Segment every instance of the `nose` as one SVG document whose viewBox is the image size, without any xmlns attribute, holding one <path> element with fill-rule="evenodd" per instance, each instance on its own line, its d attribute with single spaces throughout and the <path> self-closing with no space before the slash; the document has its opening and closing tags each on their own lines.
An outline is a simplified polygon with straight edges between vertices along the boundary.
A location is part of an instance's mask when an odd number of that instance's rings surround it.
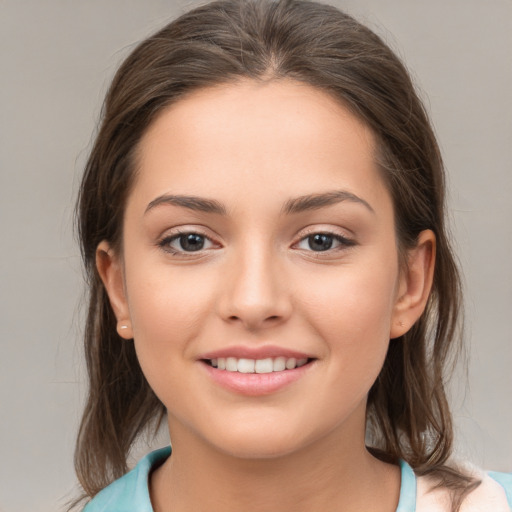
<svg viewBox="0 0 512 512">
<path fill-rule="evenodd" d="M 234 259 L 228 263 L 229 267 L 221 281 L 221 295 L 218 302 L 219 314 L 227 322 L 241 325 L 248 330 L 254 331 L 281 324 L 289 318 L 292 310 L 292 306 L 288 283 L 277 255 L 253 248 L 232 255 Z"/>
</svg>

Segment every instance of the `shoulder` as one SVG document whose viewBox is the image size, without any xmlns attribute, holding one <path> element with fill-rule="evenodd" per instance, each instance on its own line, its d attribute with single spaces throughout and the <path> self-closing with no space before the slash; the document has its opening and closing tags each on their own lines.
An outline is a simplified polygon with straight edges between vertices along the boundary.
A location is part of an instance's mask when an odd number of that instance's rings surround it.
<svg viewBox="0 0 512 512">
<path fill-rule="evenodd" d="M 109 485 L 96 495 L 85 507 L 83 512 L 153 512 L 150 499 L 148 485 L 148 479 L 151 469 L 161 461 L 169 456 L 171 452 L 170 446 L 152 452 L 141 459 L 135 467 L 131 471 Z"/>
<path fill-rule="evenodd" d="M 466 468 L 471 475 L 481 481 L 480 485 L 465 497 L 459 512 L 512 512 L 512 473 L 508 473 L 486 472 L 474 467 Z M 449 511 L 450 497 L 450 491 L 445 488 L 431 490 L 432 482 L 428 477 L 417 477 L 417 501 L 416 512 L 442 512 Z"/>
<path fill-rule="evenodd" d="M 506 474 L 507 473 L 487 472 L 488 473 L 481 472 L 481 479 L 482 483 L 466 498 L 460 512 L 478 512 L 483 511 L 502 512 L 500 511 L 509 512 L 512 510 L 512 473 Z"/>
</svg>

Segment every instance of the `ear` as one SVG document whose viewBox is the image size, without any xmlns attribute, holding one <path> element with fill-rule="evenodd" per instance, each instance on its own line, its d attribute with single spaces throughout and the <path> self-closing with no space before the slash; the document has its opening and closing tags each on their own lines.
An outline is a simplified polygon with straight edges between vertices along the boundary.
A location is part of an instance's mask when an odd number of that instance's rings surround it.
<svg viewBox="0 0 512 512">
<path fill-rule="evenodd" d="M 407 251 L 407 267 L 402 270 L 399 280 L 397 298 L 394 306 L 390 331 L 390 338 L 396 338 L 405 334 L 420 317 L 426 306 L 432 285 L 434 272 L 436 251 L 436 241 L 435 234 L 430 230 L 425 230 L 420 233 L 415 247 Z"/>
<path fill-rule="evenodd" d="M 121 258 L 114 251 L 108 242 L 102 241 L 98 246 L 96 250 L 96 265 L 98 272 L 107 292 L 111 305 L 117 320 L 117 332 L 123 338 L 128 340 L 133 338 L 133 333 L 126 294 L 124 282 L 123 268 Z"/>
</svg>

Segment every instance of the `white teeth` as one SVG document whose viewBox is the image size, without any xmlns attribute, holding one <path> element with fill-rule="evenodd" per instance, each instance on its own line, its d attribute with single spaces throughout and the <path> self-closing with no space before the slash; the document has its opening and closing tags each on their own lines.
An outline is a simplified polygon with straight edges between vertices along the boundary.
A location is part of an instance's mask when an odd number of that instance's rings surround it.
<svg viewBox="0 0 512 512">
<path fill-rule="evenodd" d="M 297 358 L 286 358 L 281 356 L 276 358 L 268 358 L 255 360 L 243 358 L 238 359 L 233 357 L 223 358 L 216 358 L 210 360 L 212 366 L 222 370 L 233 372 L 246 373 L 255 373 L 260 374 L 284 371 L 303 366 L 308 362 L 308 358 L 295 359 Z"/>
<path fill-rule="evenodd" d="M 292 369 L 296 367 L 296 359 L 294 358 L 290 358 L 286 360 L 286 369 Z"/>
<path fill-rule="evenodd" d="M 256 360 L 255 363 L 255 373 L 269 373 L 273 372 L 273 362 L 271 358 L 267 358 L 267 359 Z"/>
<path fill-rule="evenodd" d="M 237 359 L 233 357 L 228 357 L 226 360 L 226 370 L 229 371 L 235 372 L 238 371 L 237 364 Z"/>
<path fill-rule="evenodd" d="M 255 369 L 255 361 L 250 359 L 239 359 L 237 365 L 237 371 L 241 373 L 254 373 Z"/>
<path fill-rule="evenodd" d="M 285 370 L 286 366 L 286 358 L 284 357 L 279 357 L 273 360 L 273 371 L 281 371 Z"/>
</svg>

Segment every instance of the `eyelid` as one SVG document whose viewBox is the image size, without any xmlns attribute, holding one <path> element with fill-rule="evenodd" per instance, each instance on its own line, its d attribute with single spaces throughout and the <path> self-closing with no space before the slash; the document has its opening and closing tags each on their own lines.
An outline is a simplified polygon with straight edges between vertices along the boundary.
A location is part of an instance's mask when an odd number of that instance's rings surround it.
<svg viewBox="0 0 512 512">
<path fill-rule="evenodd" d="M 332 256 L 333 253 L 349 249 L 357 244 L 356 240 L 351 236 L 347 236 L 346 234 L 331 227 L 322 228 L 321 226 L 315 225 L 316 226 L 311 226 L 302 231 L 297 239 L 297 241 L 293 243 L 292 247 L 294 247 L 305 240 L 309 237 L 316 234 L 322 234 L 331 236 L 341 244 L 337 247 L 328 249 L 324 251 L 316 251 L 304 249 L 297 249 L 310 253 L 315 257 L 319 258 Z"/>
<path fill-rule="evenodd" d="M 337 229 L 333 227 L 324 227 L 320 225 L 313 226 L 309 226 L 305 228 L 301 231 L 297 237 L 297 241 L 300 241 L 309 236 L 316 234 L 324 234 L 334 236 L 350 242 L 355 243 L 355 240 L 352 233 L 348 230 L 343 230 L 340 228 Z"/>
<path fill-rule="evenodd" d="M 211 236 L 207 235 L 200 226 L 181 226 L 167 230 L 163 235 L 158 238 L 156 245 L 165 252 L 174 256 L 185 257 L 197 257 L 204 256 L 205 252 L 212 248 L 210 247 L 205 249 L 203 248 L 197 251 L 188 251 L 173 249 L 169 244 L 173 241 L 177 240 L 181 235 L 196 234 L 206 239 L 213 245 L 219 246 L 220 244 L 214 240 Z"/>
<path fill-rule="evenodd" d="M 355 235 L 353 231 L 347 228 L 336 226 L 324 224 L 316 224 L 307 226 L 301 230 L 300 230 L 299 234 L 301 238 L 312 234 L 321 233 L 336 235 L 342 237 L 346 239 L 352 239 Z"/>
<path fill-rule="evenodd" d="M 196 234 L 206 239 L 214 246 L 222 246 L 213 237 L 205 233 L 206 229 L 199 225 L 192 225 L 188 226 L 180 226 L 166 230 L 164 234 L 158 238 L 156 245 L 166 252 L 175 256 L 190 257 L 198 257 L 202 256 L 213 247 L 202 248 L 197 251 L 189 251 L 179 250 L 171 248 L 169 244 L 173 241 L 177 240 L 180 236 L 190 234 Z M 348 249 L 358 243 L 352 236 L 348 236 L 344 233 L 332 227 L 324 227 L 315 225 L 304 228 L 300 233 L 296 240 L 292 245 L 292 249 L 310 236 L 317 234 L 324 234 L 332 237 L 339 243 L 338 247 L 328 249 L 324 251 L 316 251 L 304 249 L 299 249 L 313 254 L 317 257 L 325 257 L 334 252 Z"/>
</svg>

